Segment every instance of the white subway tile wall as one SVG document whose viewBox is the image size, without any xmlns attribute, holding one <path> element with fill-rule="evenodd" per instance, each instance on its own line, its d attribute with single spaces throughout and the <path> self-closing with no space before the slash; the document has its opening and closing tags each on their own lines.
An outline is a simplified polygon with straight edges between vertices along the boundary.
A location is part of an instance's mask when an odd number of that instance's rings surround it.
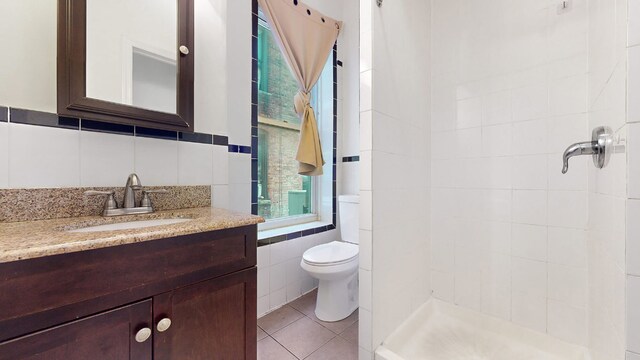
<svg viewBox="0 0 640 360">
<path fill-rule="evenodd" d="M 626 337 L 621 340 L 623 344 L 626 339 L 627 360 L 640 360 L 640 315 L 637 304 L 640 304 L 640 165 L 640 108 L 637 104 L 640 104 L 640 0 L 629 0 L 629 15 L 627 44 L 628 64 L 627 97 L 627 135 L 628 175 L 626 213 L 626 259 L 616 257 L 616 263 L 624 265 L 626 260 L 626 319 L 622 319 L 626 325 Z M 624 246 L 611 247 L 618 254 L 624 256 Z M 610 181 L 625 184 L 621 179 L 611 179 Z M 619 207 L 625 206 L 622 201 L 617 201 Z M 624 192 L 624 185 L 617 185 L 621 187 Z M 624 52 L 619 56 L 625 56 Z M 620 211 L 613 215 L 619 215 Z M 616 294 L 621 294 L 618 290 Z"/>
<path fill-rule="evenodd" d="M 80 131 L 16 124 L 8 124 L 9 136 L 8 147 L 9 159 L 8 164 L 9 188 L 69 187 L 76 187 L 80 185 Z"/>
<path fill-rule="evenodd" d="M 477 2 L 465 0 L 433 0 L 432 34 L 432 159 L 432 283 L 434 297 L 478 310 L 581 345 L 587 345 L 588 265 L 587 261 L 588 199 L 588 169 L 590 158 L 572 158 L 569 175 L 561 176 L 561 154 L 570 143 L 587 140 L 590 136 L 588 117 L 588 34 L 589 14 L 586 0 L 574 0 L 569 14 L 557 15 L 555 1 Z"/>
<path fill-rule="evenodd" d="M 371 359 L 376 347 L 419 306 L 429 298 L 430 282 L 429 267 L 429 189 L 430 185 L 429 164 L 429 119 L 430 93 L 425 85 L 429 83 L 429 31 L 430 7 L 427 1 L 417 0 L 386 2 L 381 9 L 372 1 L 360 1 L 360 239 L 360 359 Z M 474 140 L 480 146 L 480 133 L 475 133 L 474 125 L 482 120 L 482 109 L 472 102 L 462 105 L 467 113 L 454 125 L 461 128 L 459 141 L 465 145 Z M 464 133 L 468 127 L 472 132 Z"/>
<path fill-rule="evenodd" d="M 123 186 L 129 174 L 135 171 L 135 149 L 135 138 L 131 136 L 108 134 L 82 131 L 80 134 L 80 182 L 81 186 Z M 201 183 L 197 185 L 208 184 L 206 183 Z"/>
<path fill-rule="evenodd" d="M 336 240 L 336 231 L 328 231 L 322 233 L 286 241 L 282 241 L 271 245 L 262 246 L 257 248 L 258 284 L 257 288 L 258 304 L 257 312 L 259 317 L 286 304 L 317 287 L 317 279 L 312 278 L 309 274 L 300 267 L 303 252 L 314 246 Z"/>
<path fill-rule="evenodd" d="M 9 151 L 9 141 L 8 143 L 9 135 L 9 127 L 7 123 L 0 122 L 0 188 L 4 188 L 8 187 L 9 179 L 8 173 Z"/>
</svg>

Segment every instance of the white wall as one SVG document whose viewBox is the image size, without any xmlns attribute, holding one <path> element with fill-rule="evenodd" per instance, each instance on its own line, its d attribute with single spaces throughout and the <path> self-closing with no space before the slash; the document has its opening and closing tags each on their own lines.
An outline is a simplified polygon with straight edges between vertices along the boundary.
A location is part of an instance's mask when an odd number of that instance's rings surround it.
<svg viewBox="0 0 640 360">
<path fill-rule="evenodd" d="M 341 185 L 340 194 L 358 194 L 360 181 L 359 162 L 350 162 L 344 163 L 340 162 L 343 156 L 357 156 L 360 152 L 360 135 L 359 98 L 360 46 L 359 1 L 355 0 L 343 1 L 343 27 L 338 52 L 338 58 L 343 61 L 343 67 L 338 68 L 339 75 L 342 85 L 338 95 L 339 115 L 339 131 L 341 141 L 338 145 L 339 159 L 339 165 L 338 180 Z"/>
<path fill-rule="evenodd" d="M 0 129 L 0 149 L 6 159 L 0 162 L 0 187 L 11 188 L 65 187 L 82 186 L 123 186 L 128 174 L 137 171 L 145 185 L 191 185 L 228 184 L 228 153 L 225 147 L 115 135 L 48 128 L 20 124 L 2 123 Z M 0 59 L 0 105 L 56 113 L 56 68 L 57 0 L 29 0 L 25 1 L 0 3 L 1 46 L 14 49 Z M 196 0 L 196 38 L 195 131 L 211 133 L 218 129 L 226 130 L 227 95 L 225 70 L 226 21 L 220 21 L 227 18 L 225 0 Z M 213 204 L 221 206 L 228 205 L 228 194 L 219 190 Z M 250 37 L 244 44 L 250 54 Z M 248 155 L 244 155 L 247 170 L 250 162 Z M 246 17 L 250 20 L 250 5 Z M 244 140 L 231 137 L 231 141 Z M 251 95 L 245 95 L 248 103 Z M 247 174 L 238 172 L 237 177 Z M 247 139 L 243 145 L 251 144 Z M 227 134 L 221 131 L 215 134 Z M 250 74 L 250 67 L 245 71 Z M 250 126 L 248 117 L 246 123 Z"/>
<path fill-rule="evenodd" d="M 617 153 L 612 156 L 610 165 L 601 170 L 597 170 L 589 163 L 589 204 L 590 216 L 588 241 L 589 255 L 589 345 L 594 359 L 625 359 L 625 232 L 626 222 L 625 215 L 627 166 L 624 146 L 628 129 L 625 125 L 626 106 L 625 101 L 627 61 L 626 57 L 627 1 L 590 0 L 589 7 L 589 129 L 602 125 L 609 126 L 615 131 L 619 141 L 616 142 Z"/>
<path fill-rule="evenodd" d="M 628 56 L 628 62 L 627 123 L 626 127 L 628 135 L 628 172 L 626 220 L 626 308 L 626 331 L 618 331 L 617 335 L 627 335 L 621 341 L 626 344 L 627 354 L 627 360 L 640 360 L 640 315 L 637 304 L 640 304 L 640 147 L 640 8 L 640 0 L 628 0 L 628 28 L 627 49 L 624 49 L 623 38 L 617 42 L 618 57 L 624 64 L 624 56 Z M 620 270 L 618 266 L 615 273 L 620 280 Z M 617 282 L 617 288 L 624 288 L 621 283 Z M 620 33 L 624 34 L 624 29 L 618 29 Z M 623 187 L 617 194 L 624 193 Z M 615 324 L 625 324 L 619 322 Z"/>
<path fill-rule="evenodd" d="M 3 47 L 13 49 L 4 54 L 0 60 L 0 103 L 5 106 L 9 105 L 15 107 L 52 112 L 56 112 L 56 80 L 57 0 L 26 0 L 24 1 L 1 1 L 0 6 L 0 13 L 2 17 L 0 24 L 0 43 Z"/>
<path fill-rule="evenodd" d="M 258 280 L 257 293 L 257 313 L 259 317 L 284 305 L 298 298 L 302 295 L 316 288 L 318 284 L 317 279 L 312 278 L 300 265 L 303 253 L 312 247 L 339 239 L 337 229 L 309 236 L 259 247 L 257 251 Z"/>
<path fill-rule="evenodd" d="M 433 0 L 432 113 L 432 284 L 434 297 L 511 321 L 583 346 L 587 343 L 587 276 L 588 172 L 589 160 L 585 157 L 572 159 L 569 173 L 563 177 L 561 155 L 569 144 L 590 139 L 587 112 L 587 49 L 588 9 L 586 0 L 573 0 L 571 11 L 558 15 L 555 1 L 513 1 Z"/>
<path fill-rule="evenodd" d="M 371 358 L 373 350 L 429 296 L 429 183 L 429 147 L 427 140 L 430 136 L 430 98 L 427 86 L 429 82 L 429 45 L 430 9 L 427 2 L 420 0 L 386 1 L 380 10 L 373 0 L 362 0 L 360 4 L 360 52 L 360 229 L 360 359 Z"/>
</svg>

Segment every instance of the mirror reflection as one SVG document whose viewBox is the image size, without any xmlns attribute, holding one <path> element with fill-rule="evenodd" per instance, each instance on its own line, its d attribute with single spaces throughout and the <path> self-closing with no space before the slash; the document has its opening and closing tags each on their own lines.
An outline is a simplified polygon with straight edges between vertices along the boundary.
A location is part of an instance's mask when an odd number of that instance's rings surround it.
<svg viewBox="0 0 640 360">
<path fill-rule="evenodd" d="M 178 12 L 176 0 L 87 0 L 86 57 L 86 97 L 173 114 L 177 112 L 177 24 Z"/>
</svg>

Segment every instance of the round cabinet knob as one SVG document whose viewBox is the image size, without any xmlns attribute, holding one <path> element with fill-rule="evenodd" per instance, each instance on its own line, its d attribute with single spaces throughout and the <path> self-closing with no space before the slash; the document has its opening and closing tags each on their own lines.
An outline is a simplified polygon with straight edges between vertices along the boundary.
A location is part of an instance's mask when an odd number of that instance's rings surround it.
<svg viewBox="0 0 640 360">
<path fill-rule="evenodd" d="M 172 323 L 170 319 L 168 318 L 164 318 L 160 320 L 157 325 L 157 329 L 159 332 L 163 332 L 169 329 Z"/>
<path fill-rule="evenodd" d="M 136 333 L 135 338 L 135 340 L 140 343 L 142 343 L 144 342 L 151 336 L 152 332 L 150 328 L 146 327 L 141 329 Z"/>
<path fill-rule="evenodd" d="M 189 53 L 189 48 L 187 46 L 181 45 L 179 48 L 180 53 L 182 53 L 184 55 L 188 55 Z"/>
</svg>

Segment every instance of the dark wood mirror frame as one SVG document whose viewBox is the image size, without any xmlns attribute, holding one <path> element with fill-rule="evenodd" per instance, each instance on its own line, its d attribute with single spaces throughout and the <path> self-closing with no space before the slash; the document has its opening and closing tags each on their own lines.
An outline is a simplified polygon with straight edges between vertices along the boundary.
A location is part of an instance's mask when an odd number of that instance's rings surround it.
<svg viewBox="0 0 640 360">
<path fill-rule="evenodd" d="M 107 122 L 186 132 L 193 132 L 194 116 L 194 0 L 178 0 L 178 43 L 175 48 L 178 55 L 177 88 L 177 115 L 125 105 L 86 97 L 86 0 L 58 0 L 58 46 L 57 69 L 58 115 L 83 118 Z M 177 48 L 183 44 L 189 49 L 188 55 L 180 54 Z"/>
</svg>

